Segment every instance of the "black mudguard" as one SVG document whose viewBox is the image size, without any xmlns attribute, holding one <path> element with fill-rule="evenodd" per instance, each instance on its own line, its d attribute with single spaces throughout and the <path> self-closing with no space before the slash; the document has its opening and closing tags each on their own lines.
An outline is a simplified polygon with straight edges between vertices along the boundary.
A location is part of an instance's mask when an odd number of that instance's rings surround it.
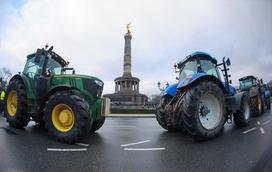
<svg viewBox="0 0 272 172">
<path fill-rule="evenodd" d="M 239 109 L 240 111 L 241 102 L 243 97 L 246 96 L 246 100 L 249 101 L 249 96 L 247 92 L 240 92 L 233 95 L 230 95 L 225 97 L 227 108 L 230 114 L 231 113 L 236 113 Z"/>
</svg>

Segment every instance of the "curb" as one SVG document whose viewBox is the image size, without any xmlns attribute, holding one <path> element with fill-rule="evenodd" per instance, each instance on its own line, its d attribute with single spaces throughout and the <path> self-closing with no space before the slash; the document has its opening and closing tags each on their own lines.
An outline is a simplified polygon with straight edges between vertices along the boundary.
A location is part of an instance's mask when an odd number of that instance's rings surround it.
<svg viewBox="0 0 272 172">
<path fill-rule="evenodd" d="M 124 118 L 122 117 L 127 118 L 155 118 L 155 114 L 109 114 L 111 115 L 107 115 L 106 117 L 115 118 L 113 117 L 120 118 Z"/>
</svg>

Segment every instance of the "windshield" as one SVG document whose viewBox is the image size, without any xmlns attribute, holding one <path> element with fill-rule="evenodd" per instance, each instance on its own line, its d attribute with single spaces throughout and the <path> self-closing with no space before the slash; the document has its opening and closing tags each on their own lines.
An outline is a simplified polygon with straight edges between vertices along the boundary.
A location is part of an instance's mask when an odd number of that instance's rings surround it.
<svg viewBox="0 0 272 172">
<path fill-rule="evenodd" d="M 240 81 L 240 89 L 242 90 L 247 89 L 251 87 L 252 87 L 255 82 L 255 79 L 248 79 Z"/>
<path fill-rule="evenodd" d="M 220 76 L 216 67 L 215 64 L 214 64 L 209 60 L 200 60 L 200 61 L 202 72 L 206 73 L 206 74 L 214 76 L 220 79 Z"/>
<path fill-rule="evenodd" d="M 197 63 L 195 59 L 194 61 L 190 61 L 186 63 L 183 67 L 184 68 L 181 68 L 179 79 L 180 77 L 180 80 L 184 80 L 188 75 L 192 75 L 197 73 Z"/>
</svg>

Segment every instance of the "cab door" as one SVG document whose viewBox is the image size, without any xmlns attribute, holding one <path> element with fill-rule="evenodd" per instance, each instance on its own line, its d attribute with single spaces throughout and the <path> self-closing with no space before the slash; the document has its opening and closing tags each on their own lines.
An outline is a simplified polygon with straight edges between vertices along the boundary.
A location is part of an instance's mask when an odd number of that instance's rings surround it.
<svg viewBox="0 0 272 172">
<path fill-rule="evenodd" d="M 37 79 L 40 75 L 41 76 L 44 59 L 41 58 L 39 61 L 35 60 L 37 58 L 33 57 L 28 59 L 23 72 L 23 76 L 27 79 L 25 80 L 27 83 L 28 107 L 29 113 L 34 114 L 37 112 L 37 104 L 38 106 L 37 99 L 38 99 L 37 92 Z"/>
</svg>

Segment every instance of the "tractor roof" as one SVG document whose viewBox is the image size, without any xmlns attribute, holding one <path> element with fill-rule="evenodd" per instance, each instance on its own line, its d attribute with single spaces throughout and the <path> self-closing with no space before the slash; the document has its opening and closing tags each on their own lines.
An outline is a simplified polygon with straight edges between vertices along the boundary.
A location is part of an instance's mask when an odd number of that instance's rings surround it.
<svg viewBox="0 0 272 172">
<path fill-rule="evenodd" d="M 241 81 L 249 79 L 256 79 L 254 80 L 258 79 L 256 77 L 252 75 L 248 75 L 248 76 L 243 77 L 238 80 Z"/>
<path fill-rule="evenodd" d="M 197 51 L 189 55 L 183 60 L 179 63 L 179 66 L 182 66 L 189 61 L 193 60 L 194 59 L 199 59 L 197 58 L 204 60 L 210 60 L 212 63 L 217 64 L 217 60 L 214 58 L 209 54 L 205 52 L 203 52 Z"/>
<path fill-rule="evenodd" d="M 55 60 L 63 66 L 67 66 L 68 64 L 63 58 L 56 53 L 52 51 L 48 52 L 54 60 Z M 28 60 L 32 58 L 35 57 L 36 53 L 32 53 L 31 55 L 30 53 L 27 57 L 27 61 Z"/>
</svg>

